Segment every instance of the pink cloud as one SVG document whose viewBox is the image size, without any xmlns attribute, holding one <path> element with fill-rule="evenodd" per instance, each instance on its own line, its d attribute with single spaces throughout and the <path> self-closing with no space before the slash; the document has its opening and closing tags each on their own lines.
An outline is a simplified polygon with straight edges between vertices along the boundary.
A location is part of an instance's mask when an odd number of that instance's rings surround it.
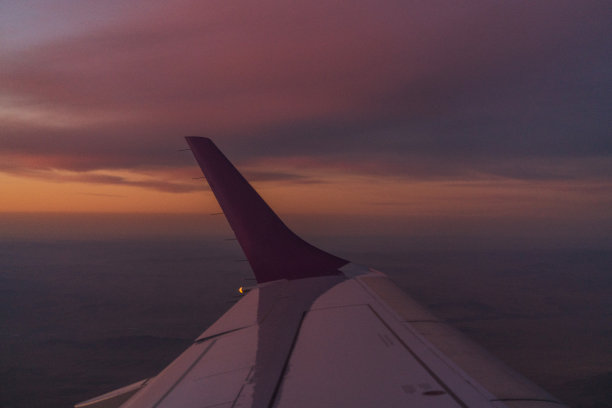
<svg viewBox="0 0 612 408">
<path fill-rule="evenodd" d="M 586 144 L 573 134 L 590 134 L 587 155 L 602 151 L 601 129 L 585 129 L 585 123 L 598 123 L 598 117 L 555 127 L 553 120 L 574 107 L 565 101 L 574 96 L 571 89 L 556 90 L 560 74 L 555 69 L 577 61 L 587 45 L 596 48 L 607 22 L 601 11 L 606 3 L 597 1 L 515 2 L 387 2 L 361 1 L 349 4 L 337 2 L 200 2 L 186 1 L 167 3 L 133 2 L 128 6 L 103 12 L 109 20 L 92 22 L 87 7 L 71 8 L 68 1 L 62 14 L 68 23 L 63 35 L 4 52 L 0 64 L 3 75 L 0 103 L 13 109 L 61 112 L 64 128 L 47 127 L 44 121 L 13 121 L 4 128 L 0 151 L 6 156 L 36 156 L 27 166 L 84 170 L 161 165 L 169 169 L 187 165 L 188 159 L 173 152 L 184 145 L 181 136 L 199 134 L 244 145 L 237 159 L 304 156 L 321 168 L 337 167 L 380 174 L 406 173 L 416 177 L 473 177 L 490 171 L 489 156 L 512 169 L 516 157 L 553 154 L 568 155 Z M 570 128 L 573 135 L 556 137 L 569 146 L 559 154 L 554 134 Z M 602 106 L 596 96 L 585 96 L 591 105 Z M 538 133 L 525 136 L 525 130 L 538 129 Z M 575 87 L 590 89 L 579 81 Z"/>
</svg>

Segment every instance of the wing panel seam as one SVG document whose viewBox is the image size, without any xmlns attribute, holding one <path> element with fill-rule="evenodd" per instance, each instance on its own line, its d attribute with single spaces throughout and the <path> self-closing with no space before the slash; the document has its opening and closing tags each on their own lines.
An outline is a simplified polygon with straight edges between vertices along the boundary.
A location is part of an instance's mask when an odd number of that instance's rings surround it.
<svg viewBox="0 0 612 408">
<path fill-rule="evenodd" d="M 212 347 L 216 342 L 217 340 L 215 339 L 206 347 L 198 357 L 180 377 L 153 406 L 153 408 L 158 407 L 161 402 L 168 396 L 185 377 L 190 373 L 193 368 L 203 357 Z"/>
<path fill-rule="evenodd" d="M 465 402 L 462 401 L 439 376 L 435 374 L 435 373 L 403 340 L 391 327 L 380 315 L 371 305 L 368 305 L 369 308 L 374 314 L 382 323 L 395 337 L 406 349 L 421 366 L 427 371 L 430 376 L 442 386 L 449 395 L 461 406 L 465 408 L 469 408 L 468 407 Z"/>
<path fill-rule="evenodd" d="M 250 326 L 245 326 L 227 330 L 216 334 L 201 338 L 196 339 L 193 344 L 200 344 L 206 341 L 213 339 L 215 339 L 224 335 L 232 333 L 241 330 L 251 327 L 256 325 L 248 325 Z"/>
<path fill-rule="evenodd" d="M 268 407 L 272 408 L 279 393 L 285 374 L 286 374 L 290 359 L 292 355 L 296 345 L 305 317 L 308 311 L 304 311 L 301 316 L 300 320 L 289 351 L 283 366 L 281 373 L 271 397 Z"/>
</svg>

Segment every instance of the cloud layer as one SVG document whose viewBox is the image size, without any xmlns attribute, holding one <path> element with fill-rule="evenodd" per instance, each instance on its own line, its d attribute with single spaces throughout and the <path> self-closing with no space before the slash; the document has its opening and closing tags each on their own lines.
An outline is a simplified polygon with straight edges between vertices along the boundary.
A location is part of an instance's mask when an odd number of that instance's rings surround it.
<svg viewBox="0 0 612 408">
<path fill-rule="evenodd" d="M 506 178 L 556 180 L 610 180 L 612 145 L 610 113 L 612 106 L 612 30 L 605 1 L 473 2 L 431 1 L 285 2 L 270 0 L 261 2 L 225 1 L 134 2 L 129 6 L 74 6 L 71 1 L 58 2 L 58 9 L 42 9 L 51 16 L 20 14 L 18 1 L 8 7 L 14 18 L 24 17 L 23 27 L 36 27 L 37 19 L 48 22 L 28 35 L 16 28 L 10 32 L 0 59 L 0 116 L 1 122 L 0 155 L 5 163 L 2 170 L 16 174 L 28 171 L 49 178 L 51 169 L 90 173 L 79 177 L 95 182 L 102 176 L 109 183 L 125 184 L 130 182 L 98 174 L 110 170 L 183 169 L 193 161 L 174 151 L 184 145 L 180 136 L 197 134 L 213 137 L 235 160 L 268 173 L 266 179 L 287 179 L 287 173 L 272 177 L 265 163 L 285 163 L 305 174 L 290 174 L 289 179 L 303 182 L 308 169 L 332 169 L 336 171 L 418 179 L 457 179 Z M 140 185 L 178 193 L 180 185 Z M 91 13 L 98 13 L 105 18 L 96 20 Z"/>
</svg>

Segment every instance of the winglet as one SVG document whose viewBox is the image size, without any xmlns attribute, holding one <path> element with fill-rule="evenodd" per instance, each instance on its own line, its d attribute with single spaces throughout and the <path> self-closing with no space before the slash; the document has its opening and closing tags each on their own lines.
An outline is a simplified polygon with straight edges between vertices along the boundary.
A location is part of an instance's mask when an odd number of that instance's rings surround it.
<svg viewBox="0 0 612 408">
<path fill-rule="evenodd" d="M 210 139 L 202 137 L 186 137 L 187 141 L 251 266 L 258 283 L 281 279 L 293 279 L 342 274 L 338 269 L 349 262 L 319 249 L 304 241 L 290 230 L 273 211 Z"/>
</svg>

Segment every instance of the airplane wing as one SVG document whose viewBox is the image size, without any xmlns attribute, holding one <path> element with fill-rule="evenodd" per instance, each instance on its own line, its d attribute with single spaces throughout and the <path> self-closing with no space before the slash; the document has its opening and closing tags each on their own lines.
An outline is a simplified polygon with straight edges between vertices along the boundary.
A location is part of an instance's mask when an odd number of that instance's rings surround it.
<svg viewBox="0 0 612 408">
<path fill-rule="evenodd" d="M 563 406 L 557 399 L 518 374 L 431 314 L 403 292 L 382 272 L 354 264 L 310 245 L 290 231 L 209 138 L 187 137 L 187 141 L 240 244 L 253 270 L 258 284 L 217 321 L 199 336 L 187 350 L 156 376 L 78 404 L 77 408 L 120 407 L 124 408 L 169 407 L 201 408 L 260 407 L 469 407 L 550 408 Z"/>
</svg>

